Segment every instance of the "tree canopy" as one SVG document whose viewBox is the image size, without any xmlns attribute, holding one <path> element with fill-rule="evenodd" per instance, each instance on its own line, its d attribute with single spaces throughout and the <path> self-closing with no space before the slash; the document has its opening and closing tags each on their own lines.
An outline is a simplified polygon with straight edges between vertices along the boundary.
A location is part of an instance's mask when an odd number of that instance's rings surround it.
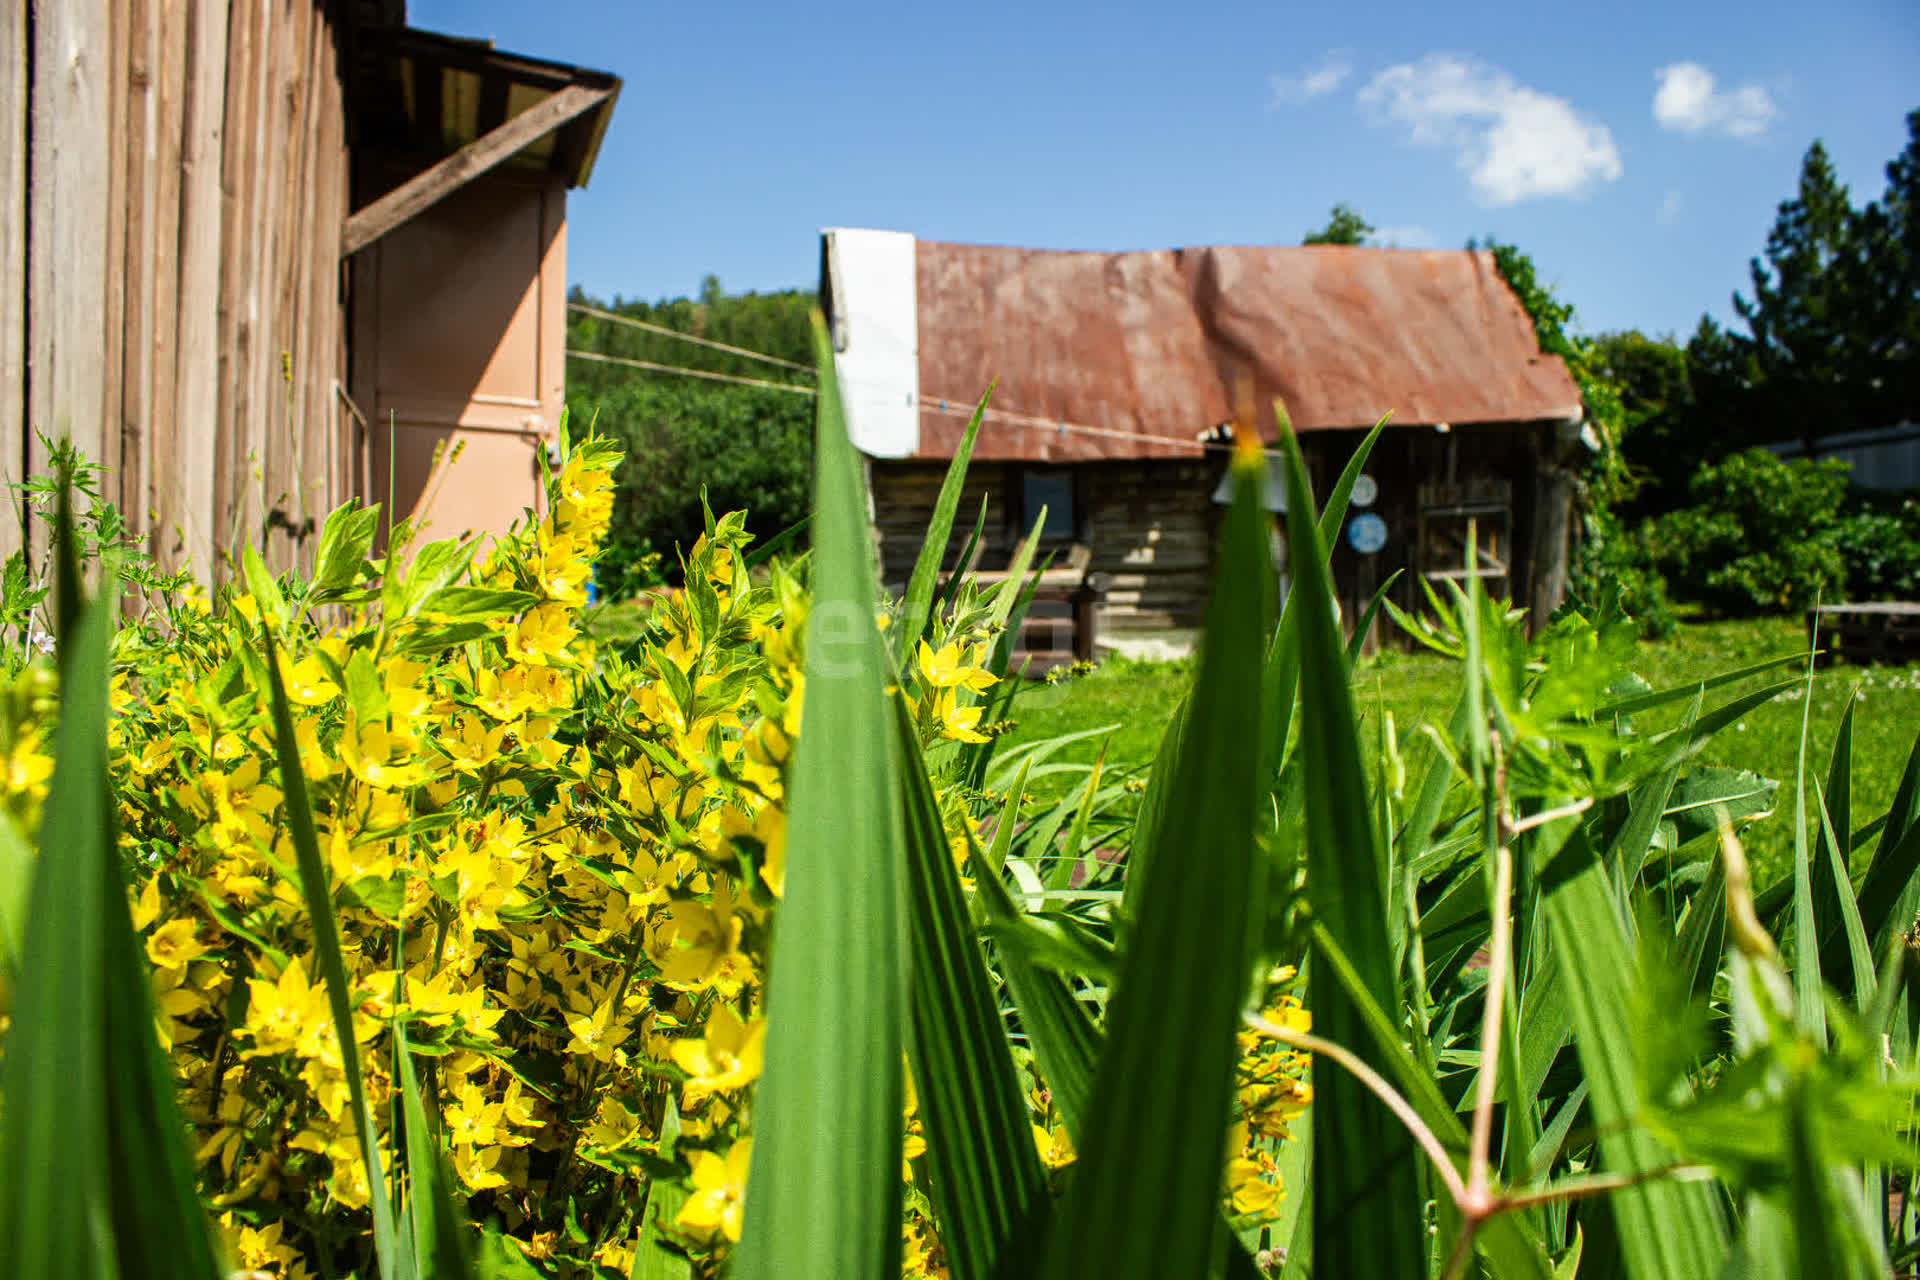
<svg viewBox="0 0 1920 1280">
<path fill-rule="evenodd" d="M 1339 202 L 1331 210 L 1328 224 L 1322 228 L 1307 232 L 1302 243 L 1306 245 L 1362 245 L 1376 229 L 1348 204 Z"/>
<path fill-rule="evenodd" d="M 1908 114 L 1908 145 L 1887 167 L 1887 187 L 1880 199 L 1857 208 L 1818 140 L 1806 152 L 1795 194 L 1780 205 L 1762 255 L 1750 264 L 1751 296 L 1736 293 L 1733 300 L 1743 333 L 1704 320 L 1688 346 L 1697 397 L 1696 424 L 1724 451 L 1746 444 L 1800 439 L 1810 445 L 1824 435 L 1920 419 L 1920 229 L 1914 209 L 1920 198 L 1920 110 Z"/>
</svg>

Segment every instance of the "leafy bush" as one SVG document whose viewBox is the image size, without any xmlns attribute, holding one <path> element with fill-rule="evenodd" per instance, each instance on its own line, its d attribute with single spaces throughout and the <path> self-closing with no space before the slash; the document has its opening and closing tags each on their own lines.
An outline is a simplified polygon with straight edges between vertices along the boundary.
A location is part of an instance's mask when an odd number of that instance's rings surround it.
<svg viewBox="0 0 1920 1280">
<path fill-rule="evenodd" d="M 1897 503 L 1856 501 L 1848 504 L 1854 508 L 1839 518 L 1832 532 L 1832 541 L 1844 564 L 1848 598 L 1859 601 L 1920 599 L 1920 500 L 1909 498 Z"/>
<path fill-rule="evenodd" d="M 1846 491 L 1848 468 L 1843 461 L 1782 460 L 1765 449 L 1754 448 L 1702 466 L 1688 485 L 1693 506 L 1657 517 L 1642 526 L 1654 562 L 1664 570 L 1676 594 L 1730 615 L 1790 611 L 1811 607 L 1816 598 L 1838 599 L 1845 582 L 1845 562 L 1833 538 Z"/>
</svg>

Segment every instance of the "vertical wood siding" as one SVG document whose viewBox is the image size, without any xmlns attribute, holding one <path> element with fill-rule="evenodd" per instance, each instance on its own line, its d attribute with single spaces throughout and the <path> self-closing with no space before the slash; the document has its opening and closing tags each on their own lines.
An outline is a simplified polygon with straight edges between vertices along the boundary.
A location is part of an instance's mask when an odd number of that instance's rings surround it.
<svg viewBox="0 0 1920 1280">
<path fill-rule="evenodd" d="M 67 436 L 110 471 L 101 488 L 165 564 L 191 563 L 203 579 L 225 577 L 227 558 L 252 541 L 276 568 L 298 561 L 317 519 L 350 491 L 341 385 L 346 373 L 338 242 L 349 196 L 344 107 L 331 6 L 311 0 L 33 0 L 0 6 L 0 479 L 14 482 L 46 465 L 38 435 Z M 0 556 L 20 547 L 19 522 L 0 518 Z"/>
</svg>

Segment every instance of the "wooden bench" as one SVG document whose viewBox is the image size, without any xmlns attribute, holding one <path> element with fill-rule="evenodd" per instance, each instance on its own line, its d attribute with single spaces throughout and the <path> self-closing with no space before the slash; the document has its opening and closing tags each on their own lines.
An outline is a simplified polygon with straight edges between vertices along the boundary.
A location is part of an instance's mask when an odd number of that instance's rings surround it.
<svg viewBox="0 0 1920 1280">
<path fill-rule="evenodd" d="M 1878 602 L 1874 603 L 1823 605 L 1807 612 L 1810 645 L 1822 651 L 1815 661 L 1824 666 L 1839 657 L 1851 663 L 1891 662 L 1904 664 L 1920 661 L 1920 602 Z"/>
<path fill-rule="evenodd" d="M 1094 660 L 1097 629 L 1097 607 L 1106 595 L 1106 575 L 1090 573 L 1091 548 L 1083 543 L 1073 543 L 1041 574 L 1010 658 L 1009 671 L 1024 671 L 1029 678 L 1041 678 L 1058 667 Z M 983 587 L 1006 581 L 1007 571 L 975 571 L 973 577 Z"/>
</svg>

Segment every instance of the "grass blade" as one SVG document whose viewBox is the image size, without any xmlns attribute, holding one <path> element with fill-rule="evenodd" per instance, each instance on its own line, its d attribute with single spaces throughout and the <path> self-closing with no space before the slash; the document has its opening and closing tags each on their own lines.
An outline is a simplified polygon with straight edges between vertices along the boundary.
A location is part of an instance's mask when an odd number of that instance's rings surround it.
<svg viewBox="0 0 1920 1280">
<path fill-rule="evenodd" d="M 1850 961 L 1852 988 L 1857 1006 L 1864 1011 L 1873 1001 L 1877 984 L 1874 963 L 1862 920 L 1845 872 L 1845 863 L 1836 857 L 1822 858 L 1831 878 L 1825 882 L 1833 902 L 1833 909 L 1840 919 L 1840 931 Z M 1832 817 L 1827 794 L 1815 780 L 1817 808 L 1824 844 L 1830 849 L 1842 847 Z"/>
<path fill-rule="evenodd" d="M 911 659 L 914 644 L 922 637 L 929 620 L 937 580 L 950 538 L 951 528 L 961 495 L 972 450 L 985 410 L 993 390 L 991 385 L 976 407 L 956 449 L 936 500 L 926 535 L 906 590 L 898 633 L 899 652 L 896 659 L 903 665 Z"/>
<path fill-rule="evenodd" d="M 1849 695 L 1834 741 L 1820 813 L 1823 820 L 1815 854 L 1820 866 L 1813 874 L 1814 917 L 1821 942 L 1821 970 L 1842 996 L 1853 992 L 1845 977 L 1848 967 L 1842 959 L 1849 942 L 1842 924 L 1842 899 L 1851 907 L 1853 895 L 1850 881 L 1851 823 L 1851 760 L 1855 698 Z M 1866 974 L 1871 977 L 1871 963 Z"/>
<path fill-rule="evenodd" d="M 902 920 L 901 822 L 883 687 L 889 662 L 874 622 L 875 588 L 865 495 L 845 425 L 826 336 L 816 315 L 815 346 L 820 371 L 816 457 L 813 601 L 806 637 L 807 719 L 794 751 L 789 796 L 786 890 L 768 990 L 766 1065 L 755 1099 L 755 1129 L 743 1234 L 733 1271 L 742 1280 L 805 1276 L 863 1278 L 898 1274 L 900 1242 L 902 1070 L 906 991 Z"/>
<path fill-rule="evenodd" d="M 1806 802 L 1806 748 L 1813 692 L 1813 654 L 1809 652 L 1805 677 L 1802 721 L 1796 759 L 1793 828 L 1793 929 L 1794 949 L 1792 974 L 1797 1022 L 1824 1048 L 1828 1034 L 1820 967 L 1820 933 L 1814 909 L 1811 857 L 1808 846 Z"/>
<path fill-rule="evenodd" d="M 1902 932 L 1915 915 L 1915 898 L 1920 895 L 1920 878 L 1915 874 L 1920 868 L 1920 736 L 1910 753 L 1872 861 L 1857 898 L 1864 926 L 1877 954 L 1883 953 L 1891 935 Z"/>
<path fill-rule="evenodd" d="M 894 700 L 908 863 L 907 888 L 911 980 L 908 1049 L 925 1126 L 941 1235 L 956 1280 L 985 1280 L 1025 1257 L 1050 1204 L 1028 1117 L 977 937 L 971 928 L 960 884 L 905 702 Z"/>
<path fill-rule="evenodd" d="M 1237 1041 L 1237 1021 L 1250 974 L 1259 890 L 1255 838 L 1261 791 L 1253 745 L 1261 727 L 1260 670 L 1269 624 L 1270 568 L 1265 517 L 1258 504 L 1259 454 L 1245 447 L 1234 460 L 1235 488 L 1207 612 L 1188 733 L 1183 741 L 1169 809 L 1188 819 L 1177 842 L 1166 830 L 1149 863 L 1136 928 L 1108 1009 L 1108 1048 L 1099 1068 L 1082 1158 L 1047 1243 L 1047 1275 L 1100 1276 L 1109 1279 L 1204 1275 L 1212 1254 Z"/>
<path fill-rule="evenodd" d="M 18 931 L 19 974 L 0 1088 L 0 1275 L 102 1280 L 216 1280 L 220 1273 L 197 1192 L 168 1064 L 155 1038 L 149 974 L 132 926 L 116 833 L 116 807 L 108 767 L 108 642 L 117 607 L 109 597 L 83 607 L 76 584 L 68 581 L 60 650 L 62 701 L 54 745 L 55 768 L 43 814 L 24 927 Z M 64 581 L 74 573 L 70 524 L 64 517 L 58 534 Z"/>
<path fill-rule="evenodd" d="M 1324 543 L 1311 518 L 1312 504 L 1297 441 L 1287 432 L 1289 533 L 1293 580 L 1290 602 L 1299 601 L 1301 756 L 1306 774 L 1307 884 L 1314 915 L 1351 961 L 1364 987 L 1384 1009 L 1398 1006 L 1394 956 L 1387 932 L 1385 865 L 1371 811 L 1347 666 L 1334 614 Z M 1427 1249 L 1417 1233 L 1379 1230 L 1379 1224 L 1418 1221 L 1422 1199 L 1414 1141 L 1385 1107 L 1354 1079 L 1316 1060 L 1314 1064 L 1314 1253 L 1318 1274 L 1424 1277 Z M 1337 1043 L 1360 1046 L 1366 1038 L 1364 1022 L 1344 988 L 1320 965 L 1310 971 L 1309 1000 L 1319 1032 Z M 1361 1054 L 1377 1070 L 1385 1065 L 1376 1051 Z"/>
<path fill-rule="evenodd" d="M 278 663 L 278 649 L 271 626 L 263 628 L 276 757 L 279 766 L 287 828 L 295 849 L 303 900 L 314 936 L 314 953 L 324 979 L 368 1179 L 378 1262 L 382 1277 L 393 1277 L 398 1260 L 395 1224 L 382 1170 L 374 1118 L 365 1096 L 360 1054 L 356 1043 L 351 1015 L 353 999 L 344 964 L 328 873 L 319 850 L 305 774 Z"/>
<path fill-rule="evenodd" d="M 420 1091 L 403 1022 L 394 1023 L 394 1053 L 401 1092 L 405 1127 L 405 1160 L 415 1273 L 426 1280 L 461 1280 L 475 1275 L 469 1230 L 452 1194 L 453 1181 L 436 1131 L 430 1125 Z"/>
</svg>

